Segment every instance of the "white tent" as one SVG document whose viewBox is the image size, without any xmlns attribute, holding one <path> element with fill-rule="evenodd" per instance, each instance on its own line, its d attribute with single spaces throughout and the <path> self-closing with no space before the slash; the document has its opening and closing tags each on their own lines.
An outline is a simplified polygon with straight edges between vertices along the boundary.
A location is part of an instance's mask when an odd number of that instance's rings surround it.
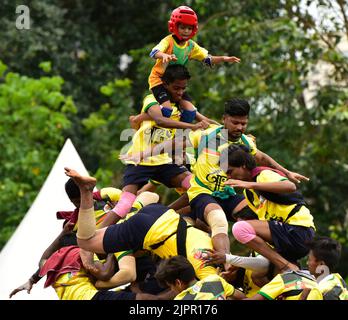
<svg viewBox="0 0 348 320">
<path fill-rule="evenodd" d="M 83 175 L 88 174 L 86 169 L 70 139 L 68 139 L 65 143 L 45 182 L 31 207 L 12 236 L 6 244 L 0 253 L 0 300 L 5 300 L 9 299 L 9 294 L 12 290 L 25 283 L 29 278 L 38 268 L 38 263 L 43 252 L 58 235 L 61 231 L 63 222 L 56 219 L 56 212 L 73 210 L 74 207 L 65 192 L 64 184 L 68 179 L 64 172 L 64 167 L 69 167 L 76 170 Z M 33 286 L 30 295 L 25 290 L 18 293 L 11 299 L 24 300 L 58 300 L 57 296 L 53 288 L 43 288 L 46 277 Z"/>
</svg>

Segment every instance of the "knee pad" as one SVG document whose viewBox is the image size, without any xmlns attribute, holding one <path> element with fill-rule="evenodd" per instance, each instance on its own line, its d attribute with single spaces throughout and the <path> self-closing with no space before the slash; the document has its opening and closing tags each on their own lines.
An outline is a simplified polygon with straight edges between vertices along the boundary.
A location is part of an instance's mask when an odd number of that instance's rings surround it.
<svg viewBox="0 0 348 320">
<path fill-rule="evenodd" d="M 196 110 L 183 110 L 181 114 L 180 122 L 181 121 L 188 123 L 192 123 L 193 121 L 196 117 Z"/>
<path fill-rule="evenodd" d="M 136 197 L 133 193 L 127 192 L 123 192 L 120 197 L 120 199 L 116 206 L 111 210 L 120 217 L 123 218 L 127 215 L 130 210 L 132 206 L 134 201 L 135 201 Z"/>
<path fill-rule="evenodd" d="M 211 228 L 211 236 L 213 237 L 217 234 L 218 234 L 222 233 L 227 235 L 228 233 L 228 224 L 225 213 L 222 209 L 216 209 L 211 211 L 207 214 L 206 221 Z"/>
<path fill-rule="evenodd" d="M 181 187 L 186 190 L 188 190 L 190 187 L 190 182 L 192 175 L 190 175 L 192 174 L 188 175 L 182 180 Z"/>
<path fill-rule="evenodd" d="M 93 237 L 96 231 L 96 223 L 95 219 L 94 208 L 92 207 L 88 209 L 79 209 L 78 221 L 77 238 L 81 239 L 82 240 L 87 240 Z"/>
<path fill-rule="evenodd" d="M 245 244 L 249 242 L 255 238 L 256 237 L 256 233 L 254 229 L 248 222 L 244 221 L 239 221 L 234 224 L 232 228 L 232 233 L 236 240 L 243 244 Z"/>
</svg>

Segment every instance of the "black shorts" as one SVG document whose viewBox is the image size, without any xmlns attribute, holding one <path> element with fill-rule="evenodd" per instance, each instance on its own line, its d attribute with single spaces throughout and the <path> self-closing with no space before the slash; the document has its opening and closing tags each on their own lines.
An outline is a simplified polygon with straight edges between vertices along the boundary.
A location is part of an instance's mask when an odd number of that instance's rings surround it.
<svg viewBox="0 0 348 320">
<path fill-rule="evenodd" d="M 175 164 L 167 164 L 155 166 L 133 165 L 129 164 L 126 167 L 123 178 L 123 187 L 130 185 L 136 185 L 140 188 L 147 183 L 151 179 L 159 182 L 170 188 L 177 187 L 172 185 L 171 180 L 175 177 L 184 172 L 188 172 L 187 168 L 183 165 L 179 166 Z"/>
<path fill-rule="evenodd" d="M 133 292 L 121 290 L 121 291 L 101 290 L 95 294 L 91 300 L 136 300 L 136 294 Z"/>
<path fill-rule="evenodd" d="M 152 226 L 160 216 L 170 209 L 162 204 L 150 204 L 141 209 L 138 213 L 122 223 L 109 226 L 105 232 L 103 240 L 103 248 L 106 253 L 111 253 L 129 250 L 132 250 L 136 251 L 142 249 L 144 240 L 147 233 Z"/>
<path fill-rule="evenodd" d="M 151 90 L 154 96 L 158 103 L 162 104 L 163 103 L 166 101 L 170 101 L 170 96 L 163 84 L 161 84 L 151 88 Z M 181 99 L 188 101 L 192 101 L 191 97 L 185 92 L 184 93 Z"/>
<path fill-rule="evenodd" d="M 227 221 L 235 221 L 232 216 L 233 211 L 238 204 L 245 199 L 243 195 L 239 195 L 239 194 L 232 196 L 227 199 L 223 199 L 219 198 L 206 194 L 201 194 L 196 197 L 190 202 L 191 212 L 188 216 L 195 220 L 195 219 L 199 218 L 200 220 L 205 221 L 204 216 L 204 211 L 207 205 L 211 203 L 215 203 L 221 206 L 226 215 Z"/>
<path fill-rule="evenodd" d="M 292 225 L 273 220 L 268 222 L 271 233 L 273 243 L 277 252 L 285 258 L 291 262 L 295 262 L 305 256 L 309 253 L 308 243 L 314 238 L 315 232 L 313 228 L 294 225 Z"/>
</svg>

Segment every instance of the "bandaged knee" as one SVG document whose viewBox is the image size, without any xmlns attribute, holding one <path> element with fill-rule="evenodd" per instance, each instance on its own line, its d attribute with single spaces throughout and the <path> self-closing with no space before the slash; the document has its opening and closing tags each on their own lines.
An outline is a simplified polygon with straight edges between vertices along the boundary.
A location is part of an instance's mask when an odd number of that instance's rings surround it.
<svg viewBox="0 0 348 320">
<path fill-rule="evenodd" d="M 111 210 L 121 218 L 124 218 L 128 213 L 132 207 L 134 200 L 135 202 L 136 197 L 133 193 L 127 192 L 123 192 L 121 195 L 120 199 L 116 206 Z"/>
<path fill-rule="evenodd" d="M 188 190 L 190 187 L 190 181 L 192 176 L 191 174 L 187 176 L 182 180 L 181 185 L 181 187 L 186 190 Z"/>
<path fill-rule="evenodd" d="M 222 233 L 227 235 L 228 231 L 228 224 L 225 213 L 222 209 L 216 209 L 209 212 L 206 218 L 206 222 L 207 222 L 211 229 L 211 236 L 213 237 L 218 234 Z"/>
<path fill-rule="evenodd" d="M 79 209 L 78 221 L 77 238 L 84 240 L 87 240 L 93 237 L 96 231 L 96 223 L 94 211 L 94 207 L 92 207 L 88 209 Z"/>
<path fill-rule="evenodd" d="M 132 207 L 137 209 L 138 210 L 150 204 L 157 203 L 159 200 L 159 195 L 156 193 L 145 191 L 138 195 L 135 200 Z"/>
<path fill-rule="evenodd" d="M 244 221 L 239 221 L 234 224 L 232 228 L 232 233 L 236 240 L 243 244 L 245 244 L 249 242 L 255 238 L 256 237 L 256 233 L 254 229 L 248 222 Z"/>
</svg>

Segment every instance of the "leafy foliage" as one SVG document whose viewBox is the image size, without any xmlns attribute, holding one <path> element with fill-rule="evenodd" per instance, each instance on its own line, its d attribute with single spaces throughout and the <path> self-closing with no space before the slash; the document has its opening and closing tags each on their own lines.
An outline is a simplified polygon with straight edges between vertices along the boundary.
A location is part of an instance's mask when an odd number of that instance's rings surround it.
<svg viewBox="0 0 348 320">
<path fill-rule="evenodd" d="M 0 182 L 0 199 L 1 205 L 0 218 L 0 245 L 4 244 L 30 206 L 53 164 L 64 141 L 64 131 L 72 125 L 66 115 L 76 112 L 76 108 L 70 96 L 66 96 L 61 93 L 61 88 L 63 84 L 63 79 L 57 76 L 49 77 L 45 76 L 35 79 L 12 72 L 4 72 L 6 66 L 0 61 L 0 74 L 2 82 L 0 86 L 0 109 L 1 113 L 0 126 L 0 160 L 1 164 L 0 171 L 0 176 L 3 177 Z"/>
</svg>

